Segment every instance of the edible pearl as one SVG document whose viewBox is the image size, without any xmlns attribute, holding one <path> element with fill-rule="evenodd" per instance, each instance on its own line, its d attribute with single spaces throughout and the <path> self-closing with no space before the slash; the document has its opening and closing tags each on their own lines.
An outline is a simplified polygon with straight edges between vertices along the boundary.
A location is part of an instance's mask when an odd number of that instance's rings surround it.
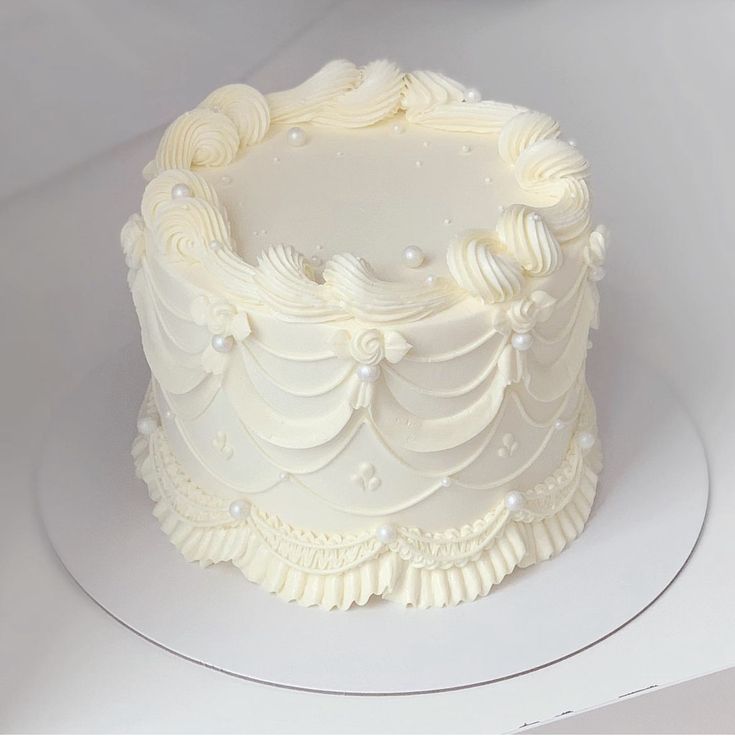
<svg viewBox="0 0 735 736">
<path fill-rule="evenodd" d="M 380 369 L 378 365 L 360 364 L 356 370 L 356 374 L 361 381 L 368 383 L 372 383 L 378 380 L 380 373 Z"/>
<path fill-rule="evenodd" d="M 223 175 L 220 180 L 222 184 L 227 185 L 231 184 L 233 179 L 229 176 L 225 175 Z"/>
<path fill-rule="evenodd" d="M 274 164 L 278 164 L 280 161 L 280 157 L 276 156 L 274 156 L 273 159 L 272 158 Z"/>
<path fill-rule="evenodd" d="M 423 165 L 423 161 L 419 160 L 418 159 L 415 163 L 415 165 L 417 168 L 421 168 Z"/>
<path fill-rule="evenodd" d="M 316 255 L 315 255 L 310 258 L 310 260 L 311 264 L 315 267 L 317 268 L 321 266 L 323 262 L 322 258 Z"/>
<path fill-rule="evenodd" d="M 381 526 L 376 529 L 375 536 L 377 540 L 383 544 L 389 544 L 396 539 L 396 529 L 391 525 L 387 524 Z"/>
<path fill-rule="evenodd" d="M 445 477 L 440 480 L 440 482 L 441 486 L 445 487 L 445 488 L 450 486 L 452 482 L 450 478 L 449 477 Z"/>
<path fill-rule="evenodd" d="M 479 90 L 475 88 L 471 88 L 466 91 L 465 98 L 467 102 L 472 103 L 477 103 L 482 100 L 482 96 Z"/>
<path fill-rule="evenodd" d="M 223 353 L 227 353 L 231 351 L 234 346 L 234 338 L 230 335 L 213 335 L 211 342 L 212 347 L 218 352 Z"/>
<path fill-rule="evenodd" d="M 172 187 L 171 194 L 172 198 L 176 199 L 183 198 L 187 198 L 192 197 L 192 191 L 188 184 L 184 183 L 178 183 Z"/>
<path fill-rule="evenodd" d="M 569 140 L 568 141 L 568 145 L 571 147 L 576 148 L 577 144 L 576 140 L 571 139 Z"/>
<path fill-rule="evenodd" d="M 229 514 L 234 518 L 240 520 L 246 518 L 249 512 L 250 505 L 245 499 L 240 499 L 232 502 L 229 507 Z"/>
<path fill-rule="evenodd" d="M 421 266 L 425 257 L 423 251 L 418 246 L 408 246 L 403 250 L 402 257 L 404 265 L 410 268 L 416 268 Z"/>
<path fill-rule="evenodd" d="M 400 134 L 404 132 L 404 127 L 399 123 L 394 123 L 392 127 L 392 132 L 396 134 Z"/>
<path fill-rule="evenodd" d="M 596 267 L 590 270 L 589 278 L 593 281 L 597 282 L 603 279 L 606 273 L 604 267 Z"/>
<path fill-rule="evenodd" d="M 288 130 L 287 134 L 287 138 L 288 144 L 294 147 L 298 147 L 303 146 L 306 142 L 306 134 L 303 128 L 299 127 L 293 127 Z"/>
<path fill-rule="evenodd" d="M 509 511 L 513 512 L 521 510 L 525 505 L 525 499 L 522 493 L 515 491 L 511 491 L 506 494 L 504 501 L 506 507 Z"/>
<path fill-rule="evenodd" d="M 594 446 L 596 440 L 593 434 L 585 431 L 580 433 L 577 437 L 577 442 L 580 448 L 584 450 L 588 450 Z"/>
<path fill-rule="evenodd" d="M 149 435 L 153 433 L 157 428 L 158 424 L 154 418 L 146 416 L 139 419 L 137 423 L 137 428 L 139 432 L 144 435 Z"/>
<path fill-rule="evenodd" d="M 427 276 L 424 282 L 426 286 L 431 287 L 435 287 L 438 283 L 438 277 L 435 275 L 430 275 L 428 276 Z"/>
<path fill-rule="evenodd" d="M 536 222 L 540 221 L 541 220 L 541 216 L 538 213 L 534 212 L 531 216 L 532 220 Z"/>
<path fill-rule="evenodd" d="M 279 480 L 284 481 L 288 479 L 289 478 L 289 474 L 286 472 L 280 472 L 279 475 Z"/>
<path fill-rule="evenodd" d="M 221 249 L 223 247 L 221 242 L 220 242 L 216 240 L 212 240 L 210 243 L 210 249 L 213 251 L 217 251 Z"/>
<path fill-rule="evenodd" d="M 166 408 L 164 412 L 164 417 L 167 419 L 171 420 L 175 418 L 175 414 L 174 413 L 170 408 Z"/>
<path fill-rule="evenodd" d="M 489 176 L 485 176 L 483 180 L 484 184 L 488 184 L 492 183 L 492 178 Z"/>
<path fill-rule="evenodd" d="M 449 225 L 452 223 L 452 219 L 448 217 L 447 217 L 443 219 L 443 224 L 445 225 Z"/>
<path fill-rule="evenodd" d="M 511 339 L 511 343 L 513 347 L 517 350 L 524 351 L 528 350 L 531 346 L 533 340 L 531 335 L 527 333 L 514 333 Z"/>
<path fill-rule="evenodd" d="M 462 153 L 466 154 L 471 152 L 472 149 L 470 145 L 464 144 L 461 148 Z"/>
<path fill-rule="evenodd" d="M 561 430 L 566 426 L 566 422 L 559 418 L 557 418 L 554 423 L 554 427 L 557 431 Z"/>
</svg>

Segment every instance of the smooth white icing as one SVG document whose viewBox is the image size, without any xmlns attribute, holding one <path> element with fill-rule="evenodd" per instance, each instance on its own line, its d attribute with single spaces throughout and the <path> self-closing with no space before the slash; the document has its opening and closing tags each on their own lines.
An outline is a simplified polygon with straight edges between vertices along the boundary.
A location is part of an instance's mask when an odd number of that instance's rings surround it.
<svg viewBox="0 0 735 736">
<path fill-rule="evenodd" d="M 572 478 L 568 456 L 580 427 L 595 433 L 591 406 L 584 403 L 588 330 L 597 323 L 599 279 L 608 237 L 605 228 L 590 229 L 587 161 L 547 115 L 500 103 L 472 101 L 462 85 L 434 72 L 403 73 L 386 61 L 360 67 L 336 60 L 295 89 L 264 96 L 244 84 L 224 87 L 169 126 L 151 166 L 140 213 L 127 222 L 121 237 L 154 389 L 144 411 L 164 422 L 146 451 L 138 441 L 135 450 L 166 531 L 190 559 L 235 561 L 249 577 L 290 600 L 342 608 L 376 593 L 412 605 L 445 605 L 481 595 L 514 567 L 550 556 L 531 541 L 555 524 L 573 523 L 556 553 L 582 529 L 594 491 L 596 469 Z M 490 558 L 516 545 L 504 562 L 470 568 L 484 583 L 464 579 L 461 592 L 442 594 L 461 558 L 442 556 L 442 575 L 425 569 L 427 534 L 458 536 L 467 549 L 477 524 L 496 530 L 476 549 Z M 531 519 L 526 505 L 501 532 L 492 523 L 507 495 L 524 489 L 524 503 L 532 499 L 540 482 L 547 494 L 569 482 L 572 523 L 557 503 Z M 356 568 L 312 570 L 284 553 L 279 538 L 293 551 L 307 538 L 310 553 L 326 561 L 345 534 L 359 539 Z M 253 503 L 245 529 L 224 515 L 231 503 Z M 421 247 L 421 267 L 408 268 L 401 257 L 406 245 Z M 379 525 L 391 528 L 391 555 L 374 546 Z M 416 553 L 414 529 L 420 527 L 424 552 Z M 195 514 L 181 494 L 203 505 Z M 290 126 L 301 128 L 289 142 Z"/>
</svg>

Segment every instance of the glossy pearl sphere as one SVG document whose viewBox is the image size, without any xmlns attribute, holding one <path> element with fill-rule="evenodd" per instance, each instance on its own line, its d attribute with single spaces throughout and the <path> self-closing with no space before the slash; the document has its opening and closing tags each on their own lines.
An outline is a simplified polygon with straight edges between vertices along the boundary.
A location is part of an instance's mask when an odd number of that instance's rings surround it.
<svg viewBox="0 0 735 736">
<path fill-rule="evenodd" d="M 584 431 L 580 433 L 577 437 L 577 442 L 580 448 L 584 450 L 588 450 L 594 446 L 595 442 L 595 437 L 592 433 Z"/>
<path fill-rule="evenodd" d="M 164 412 L 164 417 L 169 420 L 173 420 L 175 418 L 175 414 L 174 413 L 170 408 L 166 408 Z"/>
<path fill-rule="evenodd" d="M 472 103 L 477 103 L 482 100 L 482 96 L 479 90 L 471 88 L 466 91 L 465 98 L 467 102 Z"/>
<path fill-rule="evenodd" d="M 383 544 L 389 544 L 396 539 L 396 532 L 395 528 L 391 525 L 382 525 L 376 530 L 375 535 L 376 539 Z"/>
<path fill-rule="evenodd" d="M 279 480 L 283 481 L 288 480 L 289 476 L 290 475 L 286 472 L 280 472 L 279 475 Z"/>
<path fill-rule="evenodd" d="M 234 346 L 234 338 L 229 335 L 213 335 L 211 342 L 212 346 L 217 352 L 224 353 L 230 352 Z"/>
<path fill-rule="evenodd" d="M 287 140 L 288 144 L 294 147 L 299 147 L 304 145 L 307 139 L 305 130 L 300 127 L 291 127 L 287 133 Z"/>
<path fill-rule="evenodd" d="M 508 510 L 512 512 L 518 511 L 525 506 L 525 500 L 522 494 L 517 491 L 512 491 L 507 493 L 504 500 L 505 505 Z"/>
<path fill-rule="evenodd" d="M 452 482 L 450 478 L 448 477 L 443 477 L 440 482 L 441 486 L 445 487 L 445 488 L 450 486 Z"/>
<path fill-rule="evenodd" d="M 426 286 L 430 287 L 434 287 L 437 286 L 439 282 L 439 278 L 435 275 L 431 275 L 427 276 L 424 282 Z"/>
<path fill-rule="evenodd" d="M 566 423 L 561 419 L 559 418 L 555 420 L 554 424 L 554 428 L 558 431 L 563 429 L 566 425 Z"/>
<path fill-rule="evenodd" d="M 183 198 L 187 198 L 192 197 L 192 191 L 190 187 L 185 183 L 178 183 L 172 187 L 171 194 L 172 198 L 176 199 Z"/>
<path fill-rule="evenodd" d="M 223 247 L 222 243 L 216 240 L 212 240 L 210 243 L 210 249 L 215 252 L 219 250 Z"/>
<path fill-rule="evenodd" d="M 240 520 L 246 518 L 249 512 L 250 505 L 247 501 L 240 499 L 232 502 L 229 507 L 229 514 L 235 519 Z"/>
<path fill-rule="evenodd" d="M 360 364 L 355 372 L 360 380 L 367 383 L 373 383 L 378 380 L 380 373 L 380 369 L 378 365 Z"/>
<path fill-rule="evenodd" d="M 399 123 L 394 123 L 392 127 L 392 132 L 395 134 L 400 134 L 404 132 L 404 127 Z"/>
<path fill-rule="evenodd" d="M 138 432 L 144 435 L 150 435 L 157 429 L 158 425 L 157 421 L 152 417 L 143 417 L 138 420 L 137 425 Z"/>
<path fill-rule="evenodd" d="M 530 349 L 533 340 L 531 335 L 527 333 L 514 333 L 511 339 L 511 344 L 516 350 L 523 351 Z"/>
<path fill-rule="evenodd" d="M 591 270 L 589 276 L 592 281 L 599 281 L 603 279 L 606 273 L 604 267 L 596 267 Z"/>
<path fill-rule="evenodd" d="M 416 268 L 421 266 L 425 257 L 423 252 L 418 246 L 408 246 L 403 250 L 402 257 L 404 265 L 410 268 Z"/>
</svg>

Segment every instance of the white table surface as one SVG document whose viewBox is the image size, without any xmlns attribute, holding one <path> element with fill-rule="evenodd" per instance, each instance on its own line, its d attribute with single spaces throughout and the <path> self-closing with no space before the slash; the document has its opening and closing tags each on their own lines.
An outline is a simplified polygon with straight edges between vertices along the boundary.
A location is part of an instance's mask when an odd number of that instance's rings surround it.
<svg viewBox="0 0 735 736">
<path fill-rule="evenodd" d="M 571 712 L 588 711 L 546 730 L 732 730 L 735 652 L 733 550 L 735 495 L 733 357 L 732 334 L 735 221 L 729 213 L 734 193 L 733 104 L 735 4 L 727 2 L 422 2 L 128 3 L 78 2 L 6 2 L 0 5 L 0 125 L 4 162 L 0 172 L 0 229 L 3 235 L 0 289 L 2 511 L 0 529 L 0 729 L 28 731 L 506 731 Z M 616 234 L 603 293 L 603 311 L 616 309 L 616 332 L 606 323 L 594 341 L 614 339 L 644 352 L 683 398 L 707 446 L 712 477 L 710 509 L 702 540 L 680 578 L 647 612 L 615 635 L 570 659 L 528 675 L 485 687 L 428 696 L 367 698 L 314 695 L 252 684 L 183 661 L 135 637 L 95 606 L 61 570 L 41 531 L 32 500 L 33 475 L 43 430 L 60 399 L 94 366 L 138 331 L 117 243 L 119 227 L 140 202 L 140 169 L 153 152 L 159 132 L 148 132 L 197 102 L 212 86 L 240 78 L 267 90 L 288 86 L 336 55 L 362 62 L 386 55 L 406 68 L 435 67 L 483 90 L 484 94 L 554 113 L 592 161 L 597 214 Z M 649 694 L 598 707 L 650 686 Z"/>
</svg>

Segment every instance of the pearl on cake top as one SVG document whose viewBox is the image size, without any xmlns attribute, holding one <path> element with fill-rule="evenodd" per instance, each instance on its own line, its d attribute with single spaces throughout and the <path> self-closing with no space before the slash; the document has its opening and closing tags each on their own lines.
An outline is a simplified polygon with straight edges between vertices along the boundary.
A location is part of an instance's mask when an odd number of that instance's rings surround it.
<svg viewBox="0 0 735 736">
<path fill-rule="evenodd" d="M 440 485 L 445 488 L 451 486 L 452 482 L 451 478 L 447 477 L 443 477 L 440 481 Z"/>
<path fill-rule="evenodd" d="M 244 519 L 249 515 L 250 505 L 245 499 L 239 499 L 232 502 L 229 507 L 229 514 L 235 519 L 240 520 Z"/>
<path fill-rule="evenodd" d="M 417 268 L 421 266 L 424 261 L 425 257 L 422 249 L 416 246 L 408 246 L 403 250 L 402 257 L 404 265 L 410 268 Z"/>
<path fill-rule="evenodd" d="M 516 350 L 523 351 L 530 349 L 533 339 L 531 335 L 527 333 L 514 333 L 511 338 L 511 344 Z"/>
<path fill-rule="evenodd" d="M 290 146 L 297 147 L 303 146 L 307 141 L 306 133 L 303 128 L 296 126 L 291 128 L 287 132 L 287 141 Z"/>
<path fill-rule="evenodd" d="M 189 185 L 185 183 L 178 183 L 173 186 L 171 192 L 172 199 L 188 198 L 192 197 L 193 193 Z"/>
<path fill-rule="evenodd" d="M 375 534 L 376 539 L 383 544 L 389 544 L 396 539 L 396 528 L 388 523 L 377 528 Z"/>
<path fill-rule="evenodd" d="M 482 100 L 482 96 L 479 90 L 475 88 L 469 88 L 465 94 L 465 98 L 466 102 L 473 103 L 477 103 Z"/>
<path fill-rule="evenodd" d="M 367 383 L 372 383 L 378 380 L 380 373 L 380 367 L 377 365 L 362 364 L 357 367 L 356 372 L 357 375 L 360 380 Z"/>
<path fill-rule="evenodd" d="M 580 448 L 584 450 L 588 450 L 592 448 L 596 441 L 595 436 L 591 433 L 586 431 L 582 431 L 577 436 L 577 442 Z"/>
<path fill-rule="evenodd" d="M 513 512 L 521 510 L 525 505 L 525 499 L 522 493 L 518 491 L 509 491 L 504 498 L 504 504 L 509 511 Z"/>
</svg>

